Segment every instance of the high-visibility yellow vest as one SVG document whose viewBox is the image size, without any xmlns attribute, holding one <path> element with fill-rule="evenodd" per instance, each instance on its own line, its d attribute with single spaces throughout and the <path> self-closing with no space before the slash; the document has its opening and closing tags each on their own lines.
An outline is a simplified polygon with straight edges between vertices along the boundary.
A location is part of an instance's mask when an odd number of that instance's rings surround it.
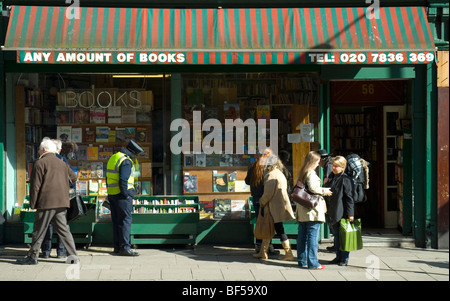
<svg viewBox="0 0 450 301">
<path fill-rule="evenodd" d="M 107 191 L 108 195 L 116 195 L 120 193 L 119 180 L 119 170 L 120 166 L 124 161 L 128 159 L 133 163 L 131 173 L 128 179 L 127 189 L 133 189 L 135 180 L 134 178 L 135 168 L 134 164 L 130 157 L 125 154 L 121 152 L 117 152 L 109 158 L 107 165 Z"/>
</svg>

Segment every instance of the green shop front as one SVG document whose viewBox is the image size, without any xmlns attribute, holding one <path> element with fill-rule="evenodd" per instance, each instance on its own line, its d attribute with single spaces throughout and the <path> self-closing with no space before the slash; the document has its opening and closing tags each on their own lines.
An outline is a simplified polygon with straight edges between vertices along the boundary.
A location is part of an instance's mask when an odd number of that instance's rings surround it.
<svg viewBox="0 0 450 301">
<path fill-rule="evenodd" d="M 0 140 L 4 150 L 0 163 L 2 186 L 0 208 L 7 221 L 3 224 L 2 243 L 23 242 L 27 199 L 29 174 L 41 139 L 46 136 L 65 140 L 62 152 L 79 176 L 78 188 L 91 206 L 92 216 L 78 223 L 89 224 L 91 233 L 81 233 L 83 243 L 110 243 L 112 236 L 108 210 L 101 205 L 106 198 L 104 170 L 108 157 L 129 139 L 137 140 L 147 151 L 138 159 L 137 190 L 133 208 L 132 243 L 225 243 L 248 244 L 253 242 L 254 213 L 249 188 L 244 182 L 248 167 L 266 146 L 289 158 L 286 164 L 294 180 L 306 154 L 311 150 L 325 149 L 336 156 L 356 153 L 370 162 L 370 187 L 367 191 L 367 202 L 358 205 L 356 215 L 363 219 L 363 227 L 396 229 L 404 235 L 414 236 L 419 247 L 434 245 L 436 233 L 436 159 L 433 154 L 436 147 L 435 116 L 435 47 L 424 7 L 381 7 L 373 10 L 363 7 L 279 8 L 133 8 L 38 6 L 11 6 L 8 20 L 3 19 L 5 31 L 2 52 L 2 116 Z M 295 244 L 297 225 L 294 221 L 285 224 L 290 237 Z M 321 238 L 329 237 L 328 227 L 321 228 Z M 244 131 L 238 132 L 239 120 L 245 122 Z"/>
</svg>

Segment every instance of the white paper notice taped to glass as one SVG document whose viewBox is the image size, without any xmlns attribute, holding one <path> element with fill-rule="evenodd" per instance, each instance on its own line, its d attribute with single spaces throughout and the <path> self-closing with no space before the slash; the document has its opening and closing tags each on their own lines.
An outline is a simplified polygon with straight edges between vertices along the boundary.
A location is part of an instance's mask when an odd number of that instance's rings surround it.
<svg viewBox="0 0 450 301">
<path fill-rule="evenodd" d="M 308 124 L 300 124 L 300 129 L 301 141 L 304 142 L 313 142 L 314 140 L 314 124 L 310 123 Z"/>
</svg>

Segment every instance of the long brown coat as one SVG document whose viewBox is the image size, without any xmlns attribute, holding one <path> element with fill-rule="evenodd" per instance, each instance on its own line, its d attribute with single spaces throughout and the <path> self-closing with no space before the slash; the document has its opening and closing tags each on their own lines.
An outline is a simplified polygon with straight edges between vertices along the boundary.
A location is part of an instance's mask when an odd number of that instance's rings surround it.
<svg viewBox="0 0 450 301">
<path fill-rule="evenodd" d="M 286 178 L 282 172 L 277 168 L 276 168 L 267 174 L 264 183 L 264 193 L 260 200 L 261 206 L 265 206 L 268 204 L 270 211 L 275 223 L 287 221 L 291 220 L 295 218 L 287 192 L 287 182 Z"/>
<path fill-rule="evenodd" d="M 33 209 L 44 209 L 65 208 L 69 208 L 69 177 L 73 182 L 77 182 L 77 176 L 68 165 L 60 159 L 56 157 L 55 153 L 49 152 L 45 153 L 35 162 L 30 179 L 30 207 Z"/>
</svg>

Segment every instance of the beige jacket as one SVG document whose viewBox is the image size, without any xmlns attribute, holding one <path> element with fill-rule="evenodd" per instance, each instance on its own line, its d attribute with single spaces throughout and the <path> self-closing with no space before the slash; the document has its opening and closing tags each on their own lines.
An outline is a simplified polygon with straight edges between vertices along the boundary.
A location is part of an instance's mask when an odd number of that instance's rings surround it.
<svg viewBox="0 0 450 301">
<path fill-rule="evenodd" d="M 274 220 L 274 223 L 282 222 L 291 220 L 295 218 L 287 192 L 287 181 L 284 175 L 280 170 L 276 168 L 267 174 L 265 178 L 264 185 L 264 193 L 260 199 L 261 206 L 269 205 L 270 212 Z"/>
<path fill-rule="evenodd" d="M 321 197 L 318 205 L 314 209 L 309 209 L 301 205 L 297 205 L 296 212 L 296 220 L 300 222 L 307 222 L 314 221 L 325 222 L 325 214 L 327 211 L 325 200 Z M 321 186 L 321 181 L 314 170 L 312 170 L 307 173 L 305 181 L 305 187 L 307 187 L 308 191 L 315 194 L 324 195 L 324 190 Z"/>
</svg>

